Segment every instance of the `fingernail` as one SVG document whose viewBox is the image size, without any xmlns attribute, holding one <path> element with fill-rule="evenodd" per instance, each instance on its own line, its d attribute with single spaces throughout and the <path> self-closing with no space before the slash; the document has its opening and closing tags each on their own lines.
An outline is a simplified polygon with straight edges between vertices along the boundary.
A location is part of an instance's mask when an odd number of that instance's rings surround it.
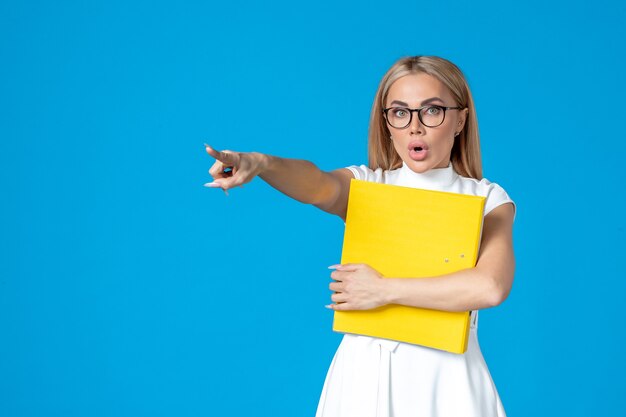
<svg viewBox="0 0 626 417">
<path fill-rule="evenodd" d="M 217 188 L 222 186 L 219 183 L 215 182 L 211 182 L 209 183 L 205 183 L 204 186 L 210 188 Z"/>
<path fill-rule="evenodd" d="M 325 305 L 325 308 L 330 309 L 332 309 L 332 306 L 330 305 Z"/>
<path fill-rule="evenodd" d="M 204 143 L 205 148 L 211 147 L 208 145 L 208 144 Z"/>
<path fill-rule="evenodd" d="M 334 264 L 336 265 L 332 265 L 327 268 L 329 269 L 337 269 L 341 267 L 341 265 L 339 264 Z"/>
</svg>

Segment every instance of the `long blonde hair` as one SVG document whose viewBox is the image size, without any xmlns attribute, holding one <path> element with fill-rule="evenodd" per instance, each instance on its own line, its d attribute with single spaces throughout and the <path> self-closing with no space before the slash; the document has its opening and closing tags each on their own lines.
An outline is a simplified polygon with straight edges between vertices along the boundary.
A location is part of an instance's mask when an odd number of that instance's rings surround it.
<svg viewBox="0 0 626 417">
<path fill-rule="evenodd" d="M 466 107 L 468 112 L 465 124 L 462 130 L 455 140 L 451 153 L 451 160 L 453 167 L 457 173 L 465 177 L 482 179 L 482 168 L 477 118 L 473 100 L 468 84 L 461 70 L 453 63 L 443 58 L 432 56 L 415 56 L 400 59 L 389 69 L 380 82 L 373 104 L 370 120 L 368 143 L 369 167 L 374 170 L 380 167 L 384 170 L 395 169 L 402 166 L 402 160 L 395 150 L 390 135 L 383 112 L 389 89 L 396 80 L 409 74 L 424 73 L 433 76 L 447 86 L 456 102 L 456 106 Z"/>
</svg>

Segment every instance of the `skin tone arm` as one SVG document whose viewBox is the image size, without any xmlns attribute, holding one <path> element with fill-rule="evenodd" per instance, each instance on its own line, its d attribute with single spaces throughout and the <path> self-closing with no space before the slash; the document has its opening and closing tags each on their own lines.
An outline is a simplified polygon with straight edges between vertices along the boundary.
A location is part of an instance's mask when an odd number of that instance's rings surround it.
<svg viewBox="0 0 626 417">
<path fill-rule="evenodd" d="M 337 311 L 370 309 L 388 304 L 395 304 L 450 311 L 467 311 L 497 306 L 507 298 L 512 286 L 515 264 L 512 241 L 512 229 L 514 209 L 512 204 L 506 203 L 492 210 L 484 219 L 482 240 L 476 267 L 432 278 L 382 278 L 377 271 L 365 264 L 355 264 L 335 265 L 331 276 L 335 281 L 330 284 L 329 288 L 336 293 L 330 297 L 336 303 L 326 306 Z"/>
<path fill-rule="evenodd" d="M 222 188 L 225 192 L 231 188 L 245 184 L 258 176 L 280 192 L 303 203 L 311 204 L 329 213 L 337 215 L 345 221 L 350 180 L 354 177 L 351 172 L 344 168 L 329 172 L 322 171 L 309 161 L 276 157 L 255 152 L 245 153 L 226 151 L 218 151 L 206 144 L 206 152 L 217 160 L 209 171 L 214 181 L 205 185 L 208 187 Z M 232 167 L 232 172 L 223 173 L 226 167 Z"/>
<path fill-rule="evenodd" d="M 330 289 L 336 293 L 330 297 L 334 303 L 326 307 L 336 310 L 356 310 L 369 309 L 391 303 L 450 311 L 465 311 L 490 307 L 500 304 L 508 295 L 513 281 L 514 261 L 512 239 L 513 208 L 511 204 L 505 204 L 493 210 L 485 217 L 477 267 L 442 276 L 431 278 L 384 278 L 370 266 L 363 264 L 348 264 L 336 267 L 330 276 L 335 281 L 330 284 Z M 325 211 L 339 216 L 345 220 L 349 185 L 352 174 L 347 168 L 325 173 L 308 161 L 282 158 L 256 153 L 239 153 L 228 151 L 219 152 L 207 145 L 206 151 L 217 160 L 209 171 L 215 180 L 207 187 L 218 187 L 224 190 L 243 185 L 258 175 L 276 189 L 293 198 L 304 203 L 312 204 Z M 232 172 L 224 173 L 225 167 L 232 167 Z"/>
</svg>

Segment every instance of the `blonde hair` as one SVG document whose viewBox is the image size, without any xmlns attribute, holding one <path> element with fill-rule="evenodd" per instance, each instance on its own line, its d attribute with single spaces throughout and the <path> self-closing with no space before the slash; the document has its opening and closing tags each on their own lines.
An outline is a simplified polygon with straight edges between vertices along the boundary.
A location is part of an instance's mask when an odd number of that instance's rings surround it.
<svg viewBox="0 0 626 417">
<path fill-rule="evenodd" d="M 433 76 L 443 83 L 450 91 L 458 106 L 469 109 L 463 131 L 456 137 L 451 153 L 451 161 L 454 169 L 460 176 L 482 179 L 482 168 L 477 118 L 473 100 L 468 84 L 461 70 L 453 63 L 443 58 L 432 56 L 415 56 L 400 59 L 389 69 L 380 82 L 374 101 L 371 113 L 368 140 L 369 167 L 374 170 L 378 168 L 385 170 L 395 169 L 402 166 L 402 160 L 395 150 L 390 135 L 383 112 L 389 89 L 394 82 L 404 76 L 417 73 L 423 73 Z"/>
</svg>

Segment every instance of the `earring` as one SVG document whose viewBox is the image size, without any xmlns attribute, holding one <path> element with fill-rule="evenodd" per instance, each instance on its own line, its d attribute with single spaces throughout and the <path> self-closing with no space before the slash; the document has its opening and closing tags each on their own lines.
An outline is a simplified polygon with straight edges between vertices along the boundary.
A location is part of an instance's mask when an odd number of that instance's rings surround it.
<svg viewBox="0 0 626 417">
<path fill-rule="evenodd" d="M 389 137 L 392 142 L 393 140 L 393 138 L 390 134 L 390 137 Z"/>
<path fill-rule="evenodd" d="M 456 132 L 454 136 L 457 137 L 460 133 L 461 132 Z"/>
</svg>

